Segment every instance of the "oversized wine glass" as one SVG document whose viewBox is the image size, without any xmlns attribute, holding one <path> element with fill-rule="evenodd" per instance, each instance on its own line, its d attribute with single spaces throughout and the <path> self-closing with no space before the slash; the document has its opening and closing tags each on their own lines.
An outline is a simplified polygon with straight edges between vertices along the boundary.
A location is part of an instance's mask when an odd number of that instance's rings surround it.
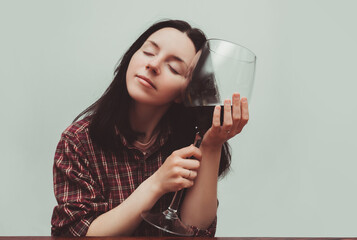
<svg viewBox="0 0 357 240">
<path fill-rule="evenodd" d="M 216 105 L 223 105 L 224 100 L 232 98 L 233 93 L 239 92 L 241 96 L 247 97 L 249 103 L 251 97 L 254 79 L 256 62 L 256 57 L 254 53 L 247 48 L 231 42 L 219 39 L 208 39 L 203 47 L 196 55 L 192 62 L 186 75 L 188 80 L 188 85 L 184 93 L 184 105 L 188 108 L 188 112 L 194 115 L 197 133 L 194 143 L 195 147 L 199 147 L 204 133 L 208 130 L 212 123 L 213 110 Z M 177 212 L 182 195 L 184 190 L 176 192 L 168 209 L 163 212 L 158 213 L 146 212 L 142 213 L 142 218 L 150 224 L 164 231 L 175 235 L 184 236 L 192 236 L 194 233 L 192 229 L 180 220 Z M 221 119 L 223 116 L 223 106 L 222 108 Z"/>
</svg>

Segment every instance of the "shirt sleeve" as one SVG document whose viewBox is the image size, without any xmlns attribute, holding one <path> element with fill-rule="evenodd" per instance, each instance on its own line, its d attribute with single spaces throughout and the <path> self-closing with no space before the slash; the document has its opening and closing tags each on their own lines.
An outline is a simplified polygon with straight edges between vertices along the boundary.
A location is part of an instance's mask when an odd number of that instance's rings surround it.
<svg viewBox="0 0 357 240">
<path fill-rule="evenodd" d="M 194 237 L 212 237 L 212 239 L 215 235 L 216 231 L 217 219 L 217 215 L 214 220 L 209 227 L 205 230 L 198 229 L 197 227 L 193 226 L 191 226 L 194 232 Z"/>
<path fill-rule="evenodd" d="M 196 226 L 189 225 L 194 232 L 193 237 L 215 237 L 217 222 L 217 214 L 214 219 L 208 228 L 204 230 L 202 229 L 200 229 Z M 183 199 L 185 197 L 186 193 L 186 191 L 184 191 Z M 217 208 L 219 205 L 219 201 L 217 198 Z M 181 204 L 180 207 L 179 209 L 181 209 Z M 181 203 L 182 204 L 183 200 Z"/>
<path fill-rule="evenodd" d="M 53 170 L 54 190 L 55 195 L 58 205 L 54 208 L 51 223 L 52 224 L 51 233 L 54 236 L 85 236 L 90 225 L 95 218 L 108 210 L 108 203 L 104 202 L 104 198 L 99 186 L 94 180 L 90 171 L 90 164 L 86 156 L 86 152 L 78 138 L 74 135 L 62 134 L 60 142 L 58 143 L 55 155 Z"/>
</svg>

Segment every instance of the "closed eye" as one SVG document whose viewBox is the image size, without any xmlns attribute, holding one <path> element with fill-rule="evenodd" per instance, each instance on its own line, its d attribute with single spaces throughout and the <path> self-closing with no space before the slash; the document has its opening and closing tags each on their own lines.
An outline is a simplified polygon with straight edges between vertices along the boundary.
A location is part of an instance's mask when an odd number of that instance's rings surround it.
<svg viewBox="0 0 357 240">
<path fill-rule="evenodd" d="M 174 74 L 178 75 L 179 74 L 172 66 L 168 65 L 170 69 Z"/>
<path fill-rule="evenodd" d="M 143 52 L 144 54 L 150 56 L 154 56 L 154 54 L 150 52 L 144 51 Z"/>
</svg>

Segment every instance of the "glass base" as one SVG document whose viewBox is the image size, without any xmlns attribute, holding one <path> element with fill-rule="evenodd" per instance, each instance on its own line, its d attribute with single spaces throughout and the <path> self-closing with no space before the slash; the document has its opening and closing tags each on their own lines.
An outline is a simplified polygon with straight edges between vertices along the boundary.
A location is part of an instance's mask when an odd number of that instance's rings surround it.
<svg viewBox="0 0 357 240">
<path fill-rule="evenodd" d="M 169 208 L 163 212 L 159 213 L 144 212 L 141 215 L 144 220 L 153 226 L 171 234 L 182 236 L 193 236 L 194 232 L 191 228 L 183 223 L 179 218 L 176 213 Z"/>
</svg>

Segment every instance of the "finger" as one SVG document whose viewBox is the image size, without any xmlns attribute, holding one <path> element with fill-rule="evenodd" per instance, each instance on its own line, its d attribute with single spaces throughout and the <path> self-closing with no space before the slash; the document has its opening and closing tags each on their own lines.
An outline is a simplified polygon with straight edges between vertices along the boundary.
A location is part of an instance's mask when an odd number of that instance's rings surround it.
<svg viewBox="0 0 357 240">
<path fill-rule="evenodd" d="M 179 166 L 180 166 L 185 169 L 194 170 L 195 170 L 199 169 L 200 165 L 200 162 L 198 160 L 192 159 L 182 159 L 184 160 L 180 161 Z"/>
<path fill-rule="evenodd" d="M 249 115 L 248 104 L 247 98 L 242 98 L 241 103 L 241 119 L 239 124 L 237 128 L 237 132 L 240 133 L 245 125 L 246 125 L 249 119 Z"/>
<path fill-rule="evenodd" d="M 194 184 L 194 182 L 192 180 L 184 178 L 182 178 L 181 186 L 182 186 L 179 190 L 183 189 L 184 188 L 189 188 L 193 186 Z"/>
<path fill-rule="evenodd" d="M 197 171 L 195 171 L 191 170 L 191 174 L 190 175 L 189 180 L 193 180 L 196 179 L 197 175 L 198 175 Z"/>
<path fill-rule="evenodd" d="M 224 101 L 224 117 L 223 126 L 223 130 L 227 132 L 228 131 L 230 131 L 233 123 L 232 120 L 232 112 L 231 101 L 232 100 L 228 99 Z"/>
<path fill-rule="evenodd" d="M 215 106 L 213 114 L 212 125 L 213 128 L 219 128 L 220 126 L 220 119 L 221 111 L 221 107 L 222 106 L 218 105 L 216 106 Z"/>
<path fill-rule="evenodd" d="M 232 129 L 233 131 L 238 129 L 238 126 L 241 119 L 241 109 L 240 98 L 240 94 L 238 93 L 234 93 L 232 98 L 233 102 L 232 118 L 233 122 Z"/>
<path fill-rule="evenodd" d="M 173 155 L 179 156 L 181 158 L 185 158 L 183 159 L 189 158 L 193 156 L 195 159 L 200 160 L 201 160 L 202 157 L 201 150 L 193 145 L 192 143 L 190 146 L 183 148 L 177 150 L 173 152 Z"/>
<path fill-rule="evenodd" d="M 197 176 L 197 172 L 192 170 L 186 169 L 182 169 L 182 177 L 189 180 L 194 180 Z"/>
</svg>

